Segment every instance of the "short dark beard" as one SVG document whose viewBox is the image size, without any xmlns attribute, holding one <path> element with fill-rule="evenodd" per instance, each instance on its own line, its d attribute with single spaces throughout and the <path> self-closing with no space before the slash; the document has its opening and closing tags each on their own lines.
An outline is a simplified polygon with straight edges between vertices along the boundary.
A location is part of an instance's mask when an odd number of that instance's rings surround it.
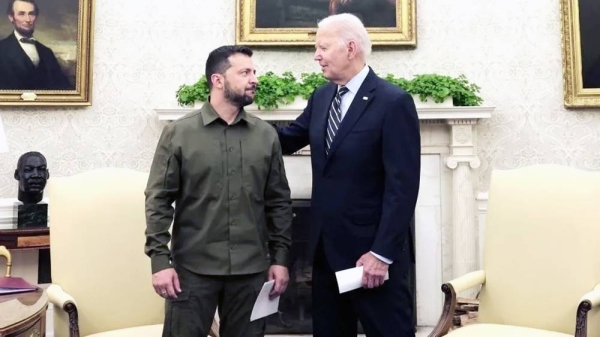
<svg viewBox="0 0 600 337">
<path fill-rule="evenodd" d="M 33 35 L 34 31 L 33 29 L 30 31 L 23 31 L 23 30 L 19 28 L 15 25 L 15 29 L 18 33 L 24 37 L 31 38 Z"/>
<path fill-rule="evenodd" d="M 231 103 L 233 105 L 239 108 L 249 105 L 253 103 L 253 97 L 247 96 L 244 90 L 244 94 L 238 94 L 233 91 L 229 86 L 227 82 L 225 82 L 224 89 L 225 99 Z"/>
</svg>

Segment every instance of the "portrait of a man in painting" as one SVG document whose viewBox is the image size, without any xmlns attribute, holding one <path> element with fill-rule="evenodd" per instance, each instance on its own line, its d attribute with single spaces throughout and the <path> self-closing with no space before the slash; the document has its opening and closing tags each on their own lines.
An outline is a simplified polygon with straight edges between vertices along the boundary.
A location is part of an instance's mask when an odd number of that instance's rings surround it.
<svg viewBox="0 0 600 337">
<path fill-rule="evenodd" d="M 75 86 L 77 43 L 77 30 L 78 0 L 57 1 L 15 0 L 6 0 L 5 20 L 0 21 L 0 90 L 73 90 Z M 41 8 L 40 4 L 46 5 Z"/>
<path fill-rule="evenodd" d="M 600 30 L 600 7 L 597 0 L 561 0 L 562 37 L 563 65 L 564 105 L 568 108 L 591 108 L 600 107 L 600 40 L 597 35 Z"/>
<path fill-rule="evenodd" d="M 597 0 L 579 0 L 579 23 L 581 47 L 582 65 L 582 74 L 583 88 L 600 88 L 600 40 L 599 36 L 600 28 L 600 6 Z"/>
<path fill-rule="evenodd" d="M 314 45 L 318 22 L 330 15 L 348 13 L 355 15 L 363 22 L 374 46 L 385 45 L 397 45 L 416 46 L 416 0 L 236 0 L 238 8 L 236 14 L 236 43 L 248 45 L 274 46 L 293 45 Z"/>
<path fill-rule="evenodd" d="M 361 19 L 366 27 L 396 27 L 396 0 L 256 0 L 256 28 L 284 28 L 307 27 L 315 27 L 317 22 L 329 15 L 344 13 L 352 13 Z"/>
</svg>

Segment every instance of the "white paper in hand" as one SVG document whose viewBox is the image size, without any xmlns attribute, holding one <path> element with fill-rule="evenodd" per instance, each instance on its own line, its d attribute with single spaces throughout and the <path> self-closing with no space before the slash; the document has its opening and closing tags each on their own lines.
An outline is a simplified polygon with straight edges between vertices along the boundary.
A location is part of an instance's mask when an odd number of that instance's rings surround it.
<svg viewBox="0 0 600 337">
<path fill-rule="evenodd" d="M 272 289 L 274 285 L 274 280 L 266 282 L 265 283 L 262 288 L 255 303 L 251 314 L 250 321 L 253 321 L 267 316 L 277 312 L 279 304 L 280 296 L 278 296 L 272 299 L 269 298 L 269 294 Z"/>
<path fill-rule="evenodd" d="M 336 272 L 336 277 L 338 285 L 339 291 L 341 293 L 347 292 L 352 290 L 357 289 L 362 287 L 363 267 L 362 266 L 352 268 Z M 384 280 L 389 280 L 389 273 L 386 272 Z"/>
</svg>

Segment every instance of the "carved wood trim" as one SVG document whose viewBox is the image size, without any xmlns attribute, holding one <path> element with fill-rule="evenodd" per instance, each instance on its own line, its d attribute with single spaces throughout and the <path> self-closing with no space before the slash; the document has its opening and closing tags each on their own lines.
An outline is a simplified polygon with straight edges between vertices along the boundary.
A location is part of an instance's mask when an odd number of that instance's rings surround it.
<svg viewBox="0 0 600 337">
<path fill-rule="evenodd" d="M 74 303 L 69 303 L 64 306 L 63 310 L 68 313 L 69 319 L 69 336 L 72 337 L 78 337 L 80 336 L 79 332 L 78 319 L 78 313 L 77 308 Z"/>
<path fill-rule="evenodd" d="M 45 327 L 46 313 L 48 306 L 46 303 L 41 310 L 19 322 L 13 325 L 6 327 L 0 329 L 0 336 L 17 336 L 22 333 L 33 327 L 39 323 L 39 329 L 45 332 Z"/>
<path fill-rule="evenodd" d="M 590 311 L 592 307 L 592 303 L 587 300 L 583 300 L 579 305 L 577 310 L 576 319 L 576 328 L 575 337 L 587 337 L 587 315 L 588 311 Z"/>
<path fill-rule="evenodd" d="M 444 283 L 441 288 L 445 295 L 443 310 L 439 320 L 437 324 L 434 328 L 428 337 L 438 337 L 446 335 L 451 327 L 453 323 L 453 319 L 456 305 L 457 301 L 455 291 L 450 283 Z"/>
</svg>

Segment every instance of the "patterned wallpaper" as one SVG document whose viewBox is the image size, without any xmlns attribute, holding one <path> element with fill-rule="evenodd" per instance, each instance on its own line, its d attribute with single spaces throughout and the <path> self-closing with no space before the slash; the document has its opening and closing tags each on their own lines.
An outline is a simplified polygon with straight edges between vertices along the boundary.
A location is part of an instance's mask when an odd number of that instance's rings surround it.
<svg viewBox="0 0 600 337">
<path fill-rule="evenodd" d="M 85 108 L 0 108 L 9 141 L 10 153 L 0 154 L 0 197 L 15 197 L 17 189 L 13 174 L 19 154 L 36 149 L 48 157 L 51 176 L 62 176 L 99 167 L 114 166 L 148 170 L 163 122 L 158 121 L 153 109 L 175 106 L 174 94 L 180 84 L 194 82 L 202 75 L 207 53 L 218 45 L 234 43 L 235 0 L 181 0 L 170 2 L 162 0 L 128 1 L 96 0 L 93 94 L 93 106 Z M 418 48 L 376 48 L 369 63 L 379 74 L 391 73 L 407 77 L 419 73 L 437 72 L 454 76 L 464 74 L 481 87 L 485 105 L 496 106 L 493 118 L 483 123 L 479 133 L 482 165 L 479 170 L 480 190 L 486 191 L 491 168 L 513 168 L 538 163 L 556 163 L 590 169 L 600 169 L 600 114 L 596 111 L 566 111 L 562 104 L 562 78 L 559 4 L 557 0 L 520 1 L 442 0 L 417 0 Z M 292 70 L 296 73 L 318 71 L 316 64 L 312 59 L 312 48 L 279 48 L 256 48 L 255 61 L 259 72 Z"/>
</svg>

